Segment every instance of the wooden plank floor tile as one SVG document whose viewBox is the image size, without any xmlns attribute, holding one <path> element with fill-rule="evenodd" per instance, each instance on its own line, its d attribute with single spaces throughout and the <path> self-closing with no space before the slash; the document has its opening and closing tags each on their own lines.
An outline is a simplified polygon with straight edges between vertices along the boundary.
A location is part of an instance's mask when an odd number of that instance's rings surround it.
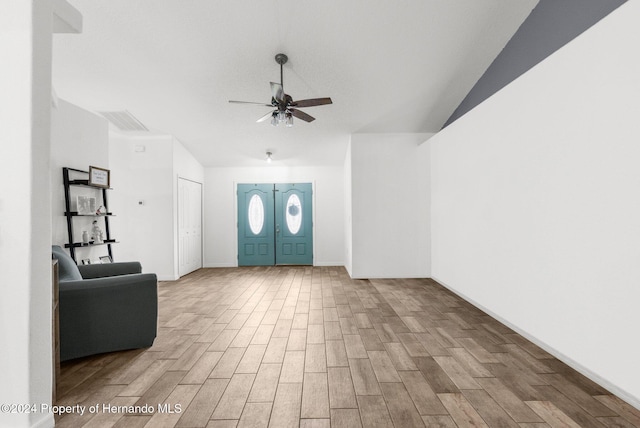
<svg viewBox="0 0 640 428">
<path fill-rule="evenodd" d="M 269 426 L 273 428 L 286 428 L 288 427 L 295 428 L 299 427 L 300 411 L 302 395 L 302 383 L 280 383 L 278 386 L 275 399 L 273 405 Z"/>
<path fill-rule="evenodd" d="M 287 351 L 284 360 L 281 371 L 279 383 L 302 383 L 303 379 L 305 355 L 305 351 Z"/>
<path fill-rule="evenodd" d="M 392 419 L 395 426 L 406 427 L 424 427 L 423 421 L 404 386 L 402 383 L 381 383 L 381 387 L 385 401 Z"/>
<path fill-rule="evenodd" d="M 274 398 L 280 376 L 281 364 L 264 364 L 263 362 L 259 369 L 255 379 L 248 399 L 249 402 L 272 402 Z"/>
<path fill-rule="evenodd" d="M 226 388 L 229 381 L 228 379 L 208 379 L 201 387 L 191 402 L 182 414 L 175 427 L 205 427 Z"/>
<path fill-rule="evenodd" d="M 331 409 L 331 417 L 330 421 L 331 425 L 331 428 L 362 428 L 359 410 L 355 409 Z"/>
<path fill-rule="evenodd" d="M 560 426 L 570 428 L 580 428 L 580 425 L 573 420 L 559 409 L 552 403 L 547 401 L 529 401 L 525 403 L 552 427 L 558 427 Z"/>
<path fill-rule="evenodd" d="M 348 366 L 348 359 L 344 343 L 342 340 L 332 340 L 325 343 L 326 350 L 327 366 L 329 367 L 344 366 Z"/>
<path fill-rule="evenodd" d="M 228 348 L 224 353 L 208 377 L 213 378 L 226 378 L 230 379 L 233 375 L 245 351 L 245 348 Z"/>
<path fill-rule="evenodd" d="M 262 362 L 265 363 L 282 363 L 284 359 L 288 338 L 286 337 L 271 337 L 266 349 Z"/>
<path fill-rule="evenodd" d="M 367 350 L 365 348 L 360 335 L 343 335 L 344 343 L 347 355 L 349 359 L 356 358 L 368 358 Z"/>
<path fill-rule="evenodd" d="M 210 419 L 239 419 L 250 392 L 255 376 L 254 374 L 234 374 L 226 388 L 216 407 Z"/>
<path fill-rule="evenodd" d="M 244 408 L 241 416 L 236 427 L 249 428 L 266 428 L 268 425 L 272 407 L 272 403 L 247 403 Z"/>
<path fill-rule="evenodd" d="M 418 370 L 418 369 L 413 360 L 402 343 L 391 342 L 389 343 L 383 343 L 393 363 L 397 370 Z"/>
<path fill-rule="evenodd" d="M 381 391 L 374 371 L 369 360 L 370 359 L 349 359 L 349 363 L 350 371 L 354 386 L 355 391 L 357 395 L 380 395 Z"/>
<path fill-rule="evenodd" d="M 463 390 L 462 393 L 467 400 L 476 410 L 490 427 L 501 427 L 518 428 L 519 425 L 494 401 L 486 391 L 480 390 Z"/>
<path fill-rule="evenodd" d="M 400 371 L 399 374 L 406 388 L 420 415 L 445 415 L 448 413 L 439 399 L 428 383 L 419 371 Z"/>
<path fill-rule="evenodd" d="M 318 344 L 308 344 L 305 354 L 305 361 L 304 372 L 327 372 L 327 365 L 325 345 L 323 342 Z"/>
<path fill-rule="evenodd" d="M 459 427 L 489 427 L 482 418 L 468 401 L 464 398 L 463 394 L 447 393 L 445 394 L 438 394 L 438 396 L 454 421 Z"/>
<path fill-rule="evenodd" d="M 357 408 L 357 402 L 349 368 L 345 367 L 332 367 L 328 369 L 328 387 L 330 408 L 334 409 Z"/>
<path fill-rule="evenodd" d="M 235 370 L 235 373 L 257 373 L 259 367 L 263 359 L 263 356 L 266 350 L 266 345 L 260 344 L 252 344 L 248 346 Z"/>
<path fill-rule="evenodd" d="M 327 377 L 327 373 L 305 373 L 304 377 L 302 397 L 301 408 L 301 418 L 305 419 L 320 418 L 330 418 L 329 407 L 329 394 Z"/>
<path fill-rule="evenodd" d="M 430 279 L 396 279 L 352 280 L 343 267 L 282 266 L 202 269 L 173 282 L 159 282 L 159 324 L 156 342 L 149 348 L 102 354 L 62 363 L 57 404 L 181 405 L 182 413 L 69 415 L 55 418 L 58 427 L 233 427 L 237 426 L 312 427 L 426 426 L 431 427 L 478 426 L 534 428 L 561 426 L 602 427 L 640 427 L 640 412 L 521 336 Z"/>
<path fill-rule="evenodd" d="M 372 395 L 370 396 L 358 396 L 357 400 L 363 427 L 382 428 L 393 428 L 393 424 L 387 407 L 382 395 Z"/>
<path fill-rule="evenodd" d="M 456 428 L 458 427 L 450 416 L 422 416 L 423 421 L 426 427 L 431 428 Z"/>
<path fill-rule="evenodd" d="M 537 423 L 542 422 L 542 419 L 528 406 L 498 379 L 494 378 L 475 379 L 489 395 L 517 422 L 522 423 L 526 422 Z"/>
<path fill-rule="evenodd" d="M 180 382 L 182 384 L 191 384 L 202 385 L 209 376 L 222 356 L 224 352 L 204 352 L 199 359 Z"/>
<path fill-rule="evenodd" d="M 401 382 L 400 378 L 391 359 L 386 351 L 368 351 L 369 360 L 373 369 L 378 382 L 380 383 L 385 382 Z"/>
</svg>

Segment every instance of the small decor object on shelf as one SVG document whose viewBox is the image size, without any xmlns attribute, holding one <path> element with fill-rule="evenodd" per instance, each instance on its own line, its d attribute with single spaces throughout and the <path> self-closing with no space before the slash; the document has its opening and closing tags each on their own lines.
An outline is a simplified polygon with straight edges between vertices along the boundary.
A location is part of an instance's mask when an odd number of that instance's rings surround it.
<svg viewBox="0 0 640 428">
<path fill-rule="evenodd" d="M 82 264 L 85 265 L 91 264 L 91 260 L 88 258 L 84 259 L 82 259 Z"/>
<path fill-rule="evenodd" d="M 99 258 L 102 264 L 112 263 L 112 261 L 111 257 L 107 255 L 108 256 L 102 256 Z"/>
<path fill-rule="evenodd" d="M 106 209 L 102 204 L 95 212 L 96 215 L 103 215 L 107 214 Z"/>
<path fill-rule="evenodd" d="M 93 220 L 92 234 L 92 238 L 95 244 L 96 243 L 103 243 L 103 233 L 98 224 L 97 220 Z"/>
<path fill-rule="evenodd" d="M 110 170 L 93 166 L 90 166 L 89 169 L 89 182 L 88 180 L 89 185 L 99 187 L 106 188 L 110 188 Z"/>
<path fill-rule="evenodd" d="M 90 240 L 89 236 L 88 231 L 83 231 L 82 234 L 82 238 L 83 244 L 89 244 Z"/>
<path fill-rule="evenodd" d="M 96 197 L 90 197 L 78 195 L 77 198 L 77 211 L 79 215 L 94 215 L 96 211 Z"/>
</svg>

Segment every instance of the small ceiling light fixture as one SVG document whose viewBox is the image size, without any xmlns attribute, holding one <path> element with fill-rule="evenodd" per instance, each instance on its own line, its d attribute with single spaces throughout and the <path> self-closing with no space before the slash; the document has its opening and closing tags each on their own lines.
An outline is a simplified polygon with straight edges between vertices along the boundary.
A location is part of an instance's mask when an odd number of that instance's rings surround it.
<svg viewBox="0 0 640 428">
<path fill-rule="evenodd" d="M 268 151 L 266 153 L 266 161 L 267 163 L 271 163 L 272 161 L 272 152 Z"/>
<path fill-rule="evenodd" d="M 276 126 L 280 124 L 285 124 L 286 127 L 293 127 L 293 116 L 291 112 L 287 111 L 274 111 L 271 115 L 271 125 Z"/>
</svg>

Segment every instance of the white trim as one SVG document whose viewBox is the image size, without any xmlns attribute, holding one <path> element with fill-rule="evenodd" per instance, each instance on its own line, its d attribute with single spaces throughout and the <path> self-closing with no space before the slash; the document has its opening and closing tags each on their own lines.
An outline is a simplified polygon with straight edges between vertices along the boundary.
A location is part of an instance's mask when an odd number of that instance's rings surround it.
<svg viewBox="0 0 640 428">
<path fill-rule="evenodd" d="M 34 422 L 31 426 L 31 428 L 53 428 L 55 425 L 55 419 L 53 413 L 47 413 L 40 419 Z"/>
<path fill-rule="evenodd" d="M 640 399 L 598 375 L 569 357 L 560 352 L 554 348 L 496 314 L 490 310 L 434 277 L 432 277 L 433 280 L 466 301 L 484 312 L 544 350 L 583 375 L 606 389 L 640 411 Z"/>
<path fill-rule="evenodd" d="M 231 268 L 238 267 L 237 264 L 229 263 L 205 263 L 204 268 Z"/>
</svg>

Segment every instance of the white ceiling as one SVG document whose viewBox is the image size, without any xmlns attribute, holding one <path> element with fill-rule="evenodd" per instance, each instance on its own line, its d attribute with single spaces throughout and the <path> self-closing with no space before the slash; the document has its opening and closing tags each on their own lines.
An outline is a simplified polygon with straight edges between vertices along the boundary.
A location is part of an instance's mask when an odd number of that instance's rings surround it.
<svg viewBox="0 0 640 428">
<path fill-rule="evenodd" d="M 525 19 L 538 0 L 324 0 L 249 0 L 229 1 L 207 0 L 69 0 L 83 15 L 83 34 L 55 34 L 53 54 L 53 83 L 59 97 L 93 111 L 128 110 L 151 130 L 173 134 L 206 166 L 262 166 L 267 149 L 284 165 L 342 165 L 350 134 L 364 132 L 437 132 Z M 318 119 L 310 124 L 296 119 L 293 128 L 254 122 L 270 110 L 266 107 L 227 103 L 230 99 L 269 103 L 270 95 L 269 81 L 279 81 L 279 67 L 273 58 L 280 51 L 290 56 L 284 68 L 284 88 L 295 99 L 331 96 L 334 105 L 312 107 L 304 110 Z"/>
</svg>

